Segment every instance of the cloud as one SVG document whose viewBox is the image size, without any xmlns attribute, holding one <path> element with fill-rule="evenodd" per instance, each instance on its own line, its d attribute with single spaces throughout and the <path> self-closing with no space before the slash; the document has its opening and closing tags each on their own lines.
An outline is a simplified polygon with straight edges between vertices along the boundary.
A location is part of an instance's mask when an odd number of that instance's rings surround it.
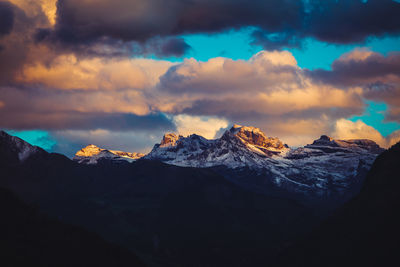
<svg viewBox="0 0 400 267">
<path fill-rule="evenodd" d="M 389 110 L 386 117 L 387 120 L 400 121 L 400 53 L 396 52 L 390 53 L 387 56 L 364 49 L 357 49 L 349 53 L 343 55 L 332 63 L 332 70 L 324 70 L 320 69 L 312 71 L 308 71 L 308 74 L 313 80 L 322 84 L 330 84 L 339 88 L 346 90 L 350 88 L 359 87 L 363 89 L 363 96 L 367 99 L 380 102 L 386 102 L 389 106 Z"/>
<path fill-rule="evenodd" d="M 335 129 L 333 133 L 332 132 L 332 137 L 340 139 L 369 139 L 374 141 L 381 146 L 386 147 L 387 142 L 381 134 L 374 128 L 366 124 L 360 120 L 353 122 L 349 120 L 343 119 L 339 119 L 341 120 L 336 121 Z"/>
<path fill-rule="evenodd" d="M 36 129 L 53 130 L 80 129 L 84 130 L 97 129 L 104 129 L 124 131 L 131 130 L 153 129 L 163 131 L 174 130 L 175 126 L 166 116 L 161 113 L 151 113 L 144 115 L 136 115 L 132 113 L 120 113 L 116 112 L 112 113 L 98 112 L 61 111 L 51 110 L 33 110 L 29 112 L 29 110 L 16 111 L 12 112 L 6 107 L 1 109 L 0 114 L 0 118 L 1 122 L 0 127 L 9 129 L 24 130 Z"/>
<path fill-rule="evenodd" d="M 6 35 L 10 33 L 13 27 L 14 21 L 14 16 L 13 7 L 9 2 L 5 2 L 1 1 L 0 4 L 0 38 L 4 35 Z"/>
<path fill-rule="evenodd" d="M 396 83 L 400 82 L 400 53 L 396 52 L 390 53 L 387 56 L 364 49 L 356 49 L 351 52 L 343 55 L 332 63 L 332 70 L 328 70 L 318 69 L 310 72 L 310 74 L 313 78 L 322 82 L 344 87 L 357 86 L 363 86 L 379 82 L 389 82 Z"/>
<path fill-rule="evenodd" d="M 167 69 L 174 64 L 168 61 L 145 59 L 105 58 L 97 57 L 81 59 L 72 54 L 68 55 L 62 55 L 53 59 L 50 65 L 48 64 L 39 63 L 26 65 L 16 77 L 16 81 L 22 84 L 39 84 L 50 88 L 68 90 L 107 90 L 130 89 L 142 89 L 152 87 L 158 82 L 158 78 L 167 71 Z"/>
<path fill-rule="evenodd" d="M 204 62 L 193 59 L 187 59 L 180 63 L 173 63 L 157 60 L 92 57 L 80 58 L 71 54 L 54 57 L 49 63 L 26 64 L 15 78 L 14 85 L 0 86 L 0 101 L 4 104 L 0 111 L 0 127 L 15 129 L 45 129 L 49 131 L 92 131 L 100 129 L 106 131 L 129 132 L 154 129 L 158 136 L 169 130 L 175 130 L 183 134 L 197 133 L 212 138 L 229 124 L 236 123 L 260 127 L 270 136 L 278 137 L 292 146 L 297 146 L 312 142 L 322 134 L 335 133 L 336 121 L 364 113 L 366 97 L 377 99 L 385 97 L 386 102 L 394 101 L 395 87 L 375 88 L 364 86 L 362 78 L 356 83 L 347 83 L 340 67 L 346 68 L 351 63 L 354 68 L 376 57 L 386 64 L 387 58 L 365 50 L 356 50 L 339 58 L 330 72 L 344 77 L 343 82 L 326 80 L 323 75 L 299 67 L 296 60 L 289 51 L 259 52 L 248 60 L 235 60 L 219 57 Z M 395 82 L 394 74 L 382 76 Z M 391 111 L 400 106 L 393 102 Z"/>
<path fill-rule="evenodd" d="M 231 28 L 237 28 L 248 25 L 259 25 L 270 30 L 283 30 L 289 25 L 297 25 L 300 21 L 300 16 L 302 12 L 302 6 L 300 1 L 289 0 L 283 1 L 278 0 L 266 1 L 254 1 L 250 4 L 243 0 L 218 0 L 214 1 L 204 0 L 185 1 L 173 0 L 167 2 L 160 0 L 140 0 L 130 1 L 126 0 L 108 1 L 104 0 L 94 1 L 58 0 L 58 6 L 57 35 L 65 41 L 86 41 L 106 37 L 130 41 L 148 40 L 156 36 L 171 36 L 185 33 L 208 32 L 215 32 Z M 120 14 L 117 16 L 110 16 L 110 14 Z"/>
<path fill-rule="evenodd" d="M 8 27 L 7 34 L 0 37 L 0 85 L 12 83 L 16 73 L 18 73 L 24 65 L 34 62 L 48 62 L 54 55 L 55 51 L 50 50 L 44 45 L 35 44 L 32 36 L 33 36 L 38 27 L 48 27 L 50 23 L 47 17 L 43 12 L 40 1 L 24 1 L 14 0 L 9 2 L 0 1 L 0 5 L 3 7 L 9 7 L 5 9 L 7 10 L 11 8 L 12 12 L 12 31 L 11 29 L 4 20 L 10 21 L 6 14 L 1 14 L 0 27 Z M 4 11 L 4 9 L 0 7 Z"/>
<path fill-rule="evenodd" d="M 195 116 L 191 116 L 184 114 L 174 116 L 173 120 L 176 125 L 178 134 L 185 136 L 192 134 L 197 134 L 204 137 L 208 139 L 212 139 L 216 138 L 216 134 L 220 132 L 221 129 L 226 129 L 230 123 L 226 119 L 216 118 L 217 117 Z"/>
<path fill-rule="evenodd" d="M 187 46 L 181 41 L 171 43 L 168 39 L 184 34 L 199 33 L 213 33 L 245 27 L 254 27 L 254 43 L 263 45 L 265 49 L 276 49 L 284 47 L 296 47 L 301 45 L 304 38 L 311 37 L 325 42 L 338 44 L 359 43 L 363 42 L 370 36 L 394 35 L 400 33 L 400 23 L 397 18 L 400 11 L 400 3 L 390 0 L 371 0 L 367 1 L 355 0 L 344 1 L 328 0 L 310 0 L 306 1 L 290 0 L 271 0 L 267 1 L 259 0 L 250 2 L 242 0 L 197 0 L 189 1 L 171 0 L 167 2 L 160 0 L 119 0 L 113 1 L 101 0 L 95 1 L 59 0 L 57 4 L 57 22 L 54 30 L 47 31 L 53 42 L 60 42 L 65 45 L 78 44 L 92 45 L 93 43 L 114 40 L 120 40 L 124 42 L 137 42 L 143 44 L 152 39 L 167 38 L 166 46 L 171 48 L 165 51 L 178 51 L 180 55 L 186 51 Z"/>
<path fill-rule="evenodd" d="M 157 88 L 160 92 L 158 102 L 154 104 L 160 110 L 167 113 L 178 114 L 184 113 L 193 116 L 216 116 L 227 119 L 231 122 L 245 124 L 254 124 L 266 130 L 268 134 L 276 136 L 287 136 L 300 133 L 310 136 L 317 131 L 319 133 L 328 131 L 330 124 L 337 119 L 350 116 L 354 114 L 361 114 L 364 108 L 361 88 L 356 88 L 345 90 L 333 86 L 316 83 L 306 75 L 302 69 L 298 67 L 296 61 L 290 52 L 268 52 L 264 51 L 255 55 L 247 61 L 222 58 L 214 58 L 206 62 L 202 62 L 191 59 L 172 67 L 160 78 L 160 82 Z"/>
<path fill-rule="evenodd" d="M 355 122 L 349 120 L 343 119 L 339 119 L 341 120 L 336 121 L 334 132 L 331 133 L 332 137 L 340 139 L 369 139 L 374 141 L 382 147 L 387 148 L 391 146 L 400 141 L 400 130 L 395 131 L 390 136 L 384 137 L 374 128 L 366 124 L 360 120 L 358 120 Z"/>
<path fill-rule="evenodd" d="M 304 32 L 302 34 L 307 36 L 314 37 L 319 40 L 324 41 L 329 43 L 344 44 L 362 42 L 366 40 L 369 36 L 381 36 L 389 34 L 398 34 L 400 31 L 400 22 L 397 18 L 400 11 L 400 4 L 392 0 L 370 0 L 366 1 L 356 0 L 341 1 L 331 0 L 309 0 L 309 14 L 306 18 L 306 23 L 303 28 Z"/>
</svg>

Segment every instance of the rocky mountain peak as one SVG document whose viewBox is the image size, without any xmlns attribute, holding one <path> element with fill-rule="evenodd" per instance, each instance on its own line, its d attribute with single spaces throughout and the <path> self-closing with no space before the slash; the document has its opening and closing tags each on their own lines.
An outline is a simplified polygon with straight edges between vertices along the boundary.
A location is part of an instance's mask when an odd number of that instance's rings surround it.
<svg viewBox="0 0 400 267">
<path fill-rule="evenodd" d="M 163 137 L 162 141 L 161 142 L 160 147 L 162 147 L 175 146 L 177 141 L 183 137 L 184 136 L 179 135 L 179 136 L 173 133 L 166 133 Z"/>
<path fill-rule="evenodd" d="M 89 145 L 83 148 L 76 153 L 75 156 L 80 156 L 85 157 L 97 155 L 102 151 L 104 150 L 95 145 L 91 144 L 89 144 Z"/>
<path fill-rule="evenodd" d="M 326 135 L 322 135 L 319 139 L 316 140 L 310 145 L 305 146 L 308 148 L 321 147 L 328 147 L 344 149 L 355 149 L 357 150 L 362 149 L 376 154 L 380 153 L 384 151 L 384 149 L 382 148 L 372 140 L 364 139 L 355 139 L 345 140 L 335 139 L 330 137 Z"/>
<path fill-rule="evenodd" d="M 99 159 L 105 159 L 117 161 L 122 161 L 120 160 L 129 161 L 133 161 L 139 159 L 145 155 L 141 153 L 118 151 L 104 149 L 92 144 L 91 144 L 83 148 L 76 153 L 73 160 L 81 163 L 92 164 L 96 164 Z"/>
<path fill-rule="evenodd" d="M 243 143 L 253 145 L 259 147 L 268 149 L 281 150 L 288 147 L 277 138 L 267 137 L 259 128 L 255 127 L 247 126 L 242 126 L 236 124 L 228 131 L 233 134 L 243 142 Z"/>
</svg>

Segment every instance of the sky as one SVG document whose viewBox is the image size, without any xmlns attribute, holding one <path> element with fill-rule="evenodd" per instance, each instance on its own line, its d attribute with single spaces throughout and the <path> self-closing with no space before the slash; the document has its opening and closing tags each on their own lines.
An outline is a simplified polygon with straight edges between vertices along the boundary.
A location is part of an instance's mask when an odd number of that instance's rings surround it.
<svg viewBox="0 0 400 267">
<path fill-rule="evenodd" d="M 164 133 L 175 132 L 184 135 L 195 133 L 211 139 L 218 137 L 234 123 L 261 128 L 268 136 L 278 137 L 293 148 L 310 143 L 323 134 L 342 139 L 368 138 L 387 148 L 400 140 L 400 18 L 400 2 L 391 0 L 255 0 L 250 2 L 242 0 L 172 0 L 168 1 L 156 0 L 0 0 L 0 128 L 46 150 L 73 156 L 76 151 L 91 143 L 104 148 L 134 152 L 149 152 L 155 143 L 159 143 Z"/>
</svg>

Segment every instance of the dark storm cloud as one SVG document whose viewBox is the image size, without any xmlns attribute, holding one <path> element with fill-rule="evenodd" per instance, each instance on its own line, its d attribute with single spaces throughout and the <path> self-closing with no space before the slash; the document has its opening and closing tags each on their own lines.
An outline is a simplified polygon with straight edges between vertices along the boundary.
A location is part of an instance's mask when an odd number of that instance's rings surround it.
<svg viewBox="0 0 400 267">
<path fill-rule="evenodd" d="M 215 32 L 231 28 L 238 28 L 248 25 L 260 26 L 271 31 L 280 31 L 289 27 L 296 27 L 301 21 L 302 6 L 301 1 L 289 0 L 272 0 L 268 1 L 258 0 L 249 2 L 244 0 L 188 0 L 184 1 L 178 0 L 165 1 L 161 0 L 124 0 L 108 1 L 104 0 L 94 1 L 66 0 L 58 0 L 58 11 L 57 30 L 60 38 L 67 42 L 78 42 L 90 40 L 106 36 L 127 41 L 134 40 L 146 40 L 156 36 L 166 36 L 185 33 L 208 32 Z"/>
<path fill-rule="evenodd" d="M 397 16 L 400 12 L 400 3 L 390 0 L 370 0 L 366 2 L 359 0 L 310 0 L 306 1 L 292 0 L 256 0 L 251 2 L 243 0 L 172 0 L 168 1 L 156 0 L 123 0 L 109 1 L 105 0 L 91 1 L 69 0 L 59 0 L 58 5 L 56 30 L 52 32 L 52 40 L 71 45 L 84 44 L 88 45 L 108 38 L 118 40 L 144 43 L 154 38 L 161 38 L 193 33 L 215 33 L 230 29 L 251 26 L 256 28 L 253 34 L 254 43 L 263 45 L 265 49 L 275 49 L 285 47 L 296 47 L 301 46 L 303 38 L 312 37 L 322 41 L 338 44 L 357 43 L 363 42 L 370 36 L 380 36 L 400 33 L 400 21 Z M 162 52 L 179 55 L 185 51 L 186 47 L 182 40 L 172 42 L 167 40 L 165 46 L 169 48 Z M 43 37 L 43 31 L 39 36 Z"/>
<path fill-rule="evenodd" d="M 344 44 L 364 41 L 369 36 L 381 36 L 387 34 L 398 34 L 400 31 L 400 21 L 399 17 L 400 11 L 400 4 L 392 0 L 370 0 L 366 1 L 356 0 L 310 0 L 310 11 L 309 15 L 305 17 L 305 24 L 307 28 L 304 31 L 303 35 L 314 37 L 322 41 L 339 44 Z"/>
<path fill-rule="evenodd" d="M 177 57 L 181 56 L 187 52 L 191 47 L 181 38 L 166 38 L 168 39 L 163 39 L 155 44 L 155 48 L 151 49 L 151 51 L 155 51 L 156 55 L 159 56 L 167 55 L 172 56 L 177 56 Z"/>
<path fill-rule="evenodd" d="M 120 40 L 127 42 L 133 41 L 146 46 L 148 41 L 154 39 L 158 40 L 166 38 L 162 48 L 154 53 L 164 52 L 166 56 L 175 55 L 181 55 L 189 48 L 183 40 L 167 38 L 190 33 L 214 33 L 233 28 L 237 29 L 246 26 L 254 26 L 270 32 L 282 32 L 288 29 L 298 29 L 302 23 L 303 7 L 301 1 L 295 0 L 255 0 L 250 3 L 244 0 L 172 0 L 168 1 L 158 0 L 121 0 L 111 1 L 103 0 L 95 1 L 59 0 L 57 4 L 57 23 L 54 30 L 40 30 L 37 35 L 37 40 L 48 40 L 61 43 L 67 46 L 76 46 L 89 45 L 111 39 Z"/>
<path fill-rule="evenodd" d="M 10 33 L 13 27 L 14 21 L 14 17 L 13 6 L 8 2 L 0 1 L 0 37 L 1 37 Z"/>
</svg>

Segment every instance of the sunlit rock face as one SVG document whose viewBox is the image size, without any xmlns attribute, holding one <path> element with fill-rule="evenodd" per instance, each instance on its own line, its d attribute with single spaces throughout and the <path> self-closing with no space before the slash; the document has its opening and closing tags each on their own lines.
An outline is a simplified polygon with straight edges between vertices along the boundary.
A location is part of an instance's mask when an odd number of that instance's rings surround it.
<svg viewBox="0 0 400 267">
<path fill-rule="evenodd" d="M 134 153 L 119 151 L 109 150 L 100 148 L 95 145 L 91 144 L 84 148 L 83 148 L 76 153 L 73 159 L 75 161 L 86 164 L 97 164 L 101 160 L 124 161 L 132 162 L 144 156 L 144 154 L 138 153 L 132 152 Z"/>
<path fill-rule="evenodd" d="M 168 147 L 175 146 L 178 140 L 184 136 L 179 135 L 179 136 L 173 133 L 166 133 L 163 137 L 163 138 L 160 144 L 160 147 Z"/>
<path fill-rule="evenodd" d="M 102 151 L 105 150 L 96 146 L 96 145 L 91 144 L 83 148 L 76 153 L 75 156 L 85 157 L 89 157 L 97 155 Z"/>
<path fill-rule="evenodd" d="M 225 133 L 226 135 L 233 134 L 233 138 L 239 139 L 242 143 L 250 148 L 256 148 L 269 155 L 272 153 L 275 154 L 279 154 L 282 152 L 287 150 L 288 146 L 278 139 L 279 138 L 268 137 L 258 128 L 254 127 L 250 127 L 238 125 L 235 124 L 230 130 L 229 133 Z"/>
</svg>

